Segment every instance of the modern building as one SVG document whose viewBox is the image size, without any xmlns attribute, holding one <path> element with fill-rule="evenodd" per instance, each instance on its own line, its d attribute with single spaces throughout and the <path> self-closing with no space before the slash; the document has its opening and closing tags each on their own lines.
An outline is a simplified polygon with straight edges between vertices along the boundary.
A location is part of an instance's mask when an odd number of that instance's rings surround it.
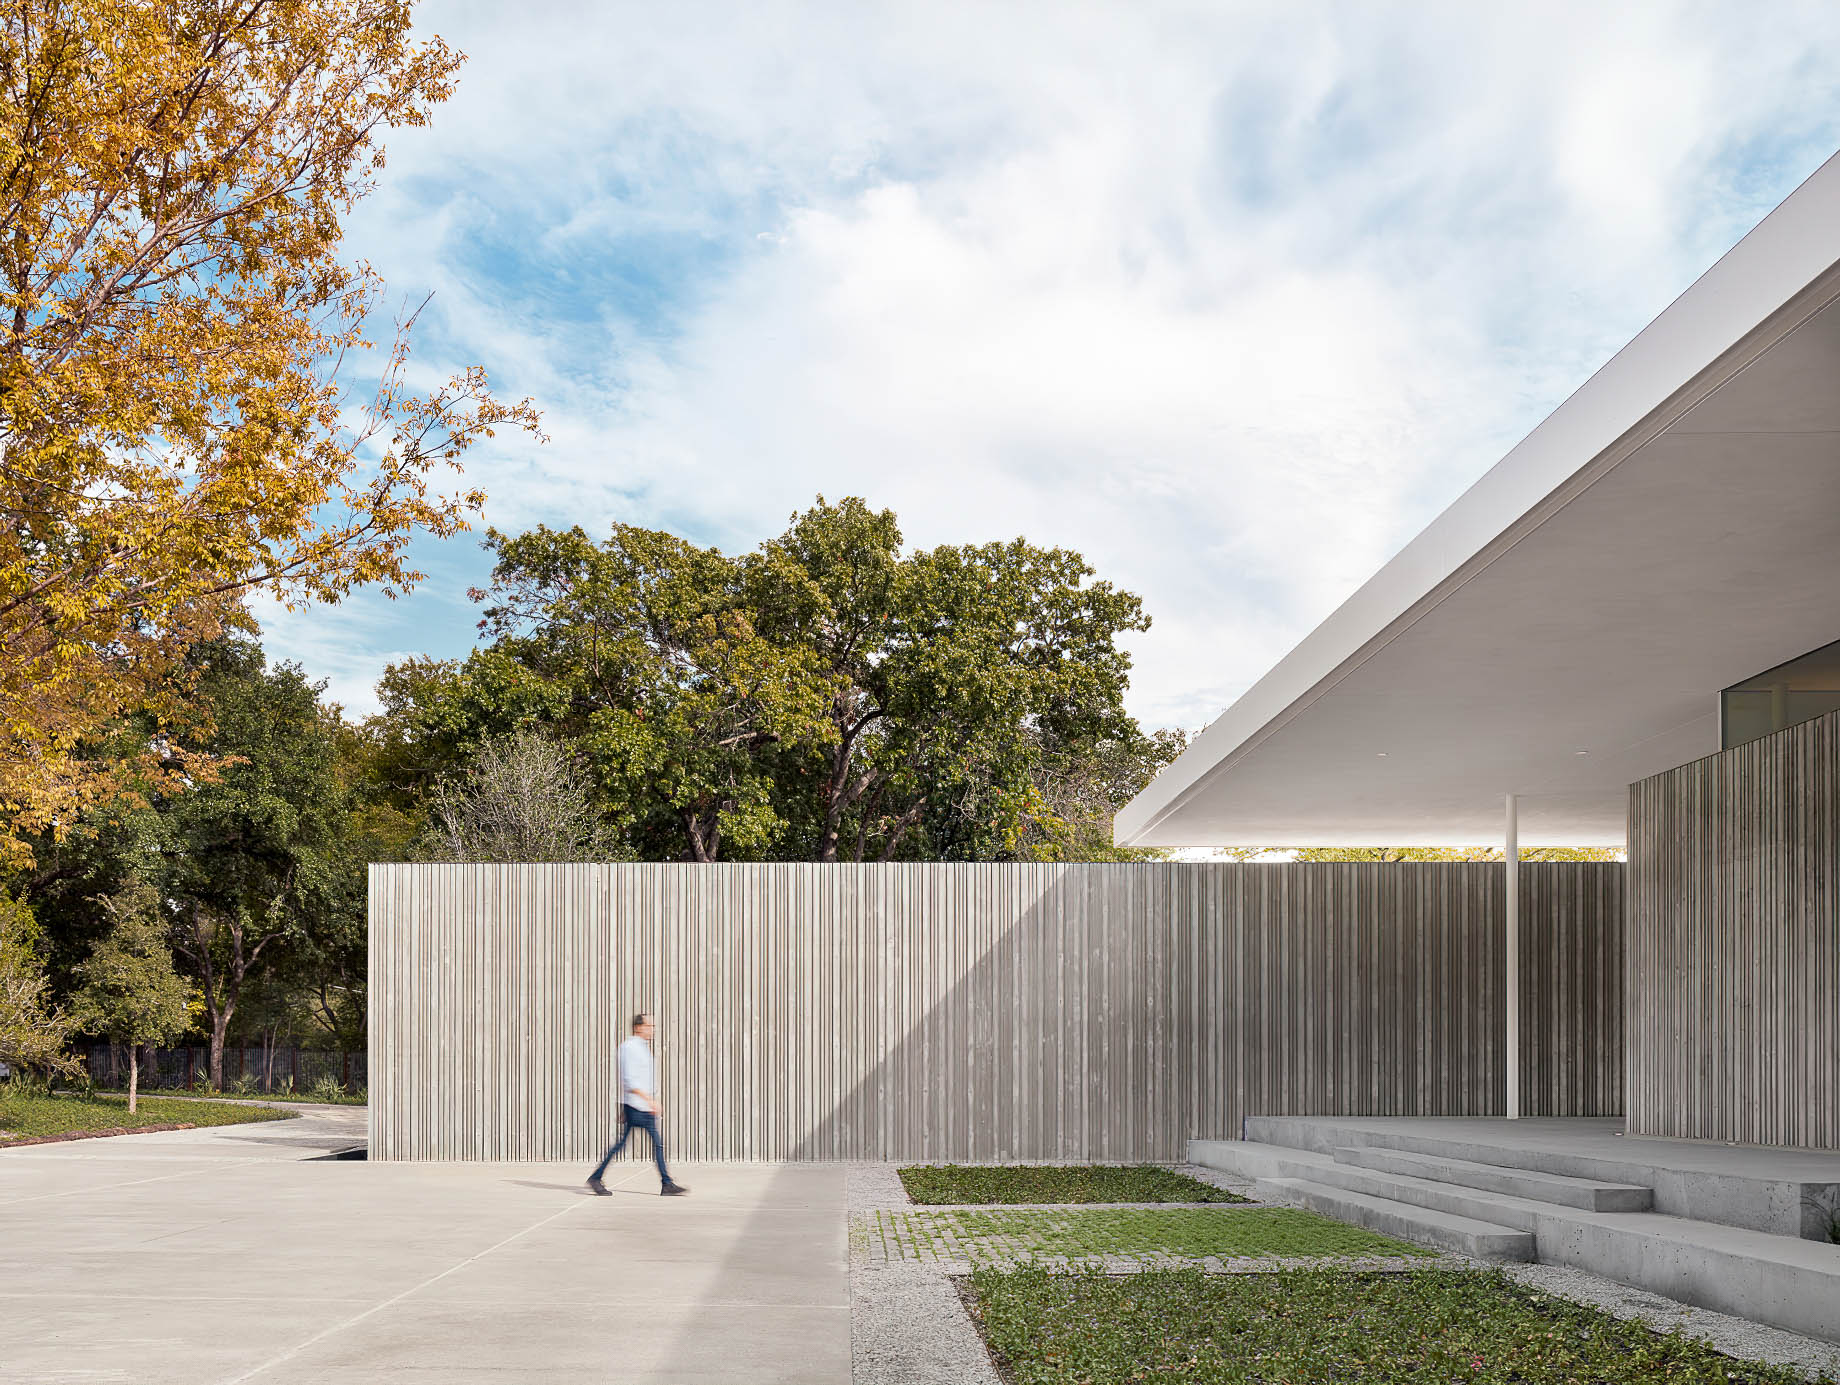
<svg viewBox="0 0 1840 1385">
<path fill-rule="evenodd" d="M 1262 678 L 1115 819 L 1118 843 L 1148 846 L 1506 843 L 1627 845 L 1623 1118 L 1606 1126 L 1471 1129 L 1470 1163 L 1521 1164 L 1653 1186 L 1673 1165 L 1785 1180 L 1771 1195 L 1816 1219 L 1800 1234 L 1825 1239 L 1840 1172 L 1840 1122 L 1840 305 L 1840 158 L 1832 159 Z M 1336 1152 L 1408 1175 L 1450 1149 L 1381 1124 L 1263 1131 L 1333 1166 Z M 1541 1000 L 1513 970 L 1516 888 L 1507 888 L 1508 1048 L 1517 1051 L 1520 1010 Z M 1697 1282 L 1612 1264 L 1608 1271 L 1702 1302 L 1731 1303 Z M 1308 1182 L 1325 1168 L 1225 1145 L 1223 1157 Z M 1819 1247 L 1826 1316 L 1840 1336 L 1840 1248 Z M 1676 1203 L 1674 1213 L 1760 1228 L 1760 1217 Z M 1373 1178 L 1342 1178 L 1348 1199 L 1379 1196 Z M 1392 1139 L 1404 1156 L 1361 1156 L 1352 1146 Z M 1505 1117 L 1520 1115 L 1511 1059 Z M 1515 1154 L 1537 1146 L 1554 1151 L 1544 1162 Z"/>
</svg>

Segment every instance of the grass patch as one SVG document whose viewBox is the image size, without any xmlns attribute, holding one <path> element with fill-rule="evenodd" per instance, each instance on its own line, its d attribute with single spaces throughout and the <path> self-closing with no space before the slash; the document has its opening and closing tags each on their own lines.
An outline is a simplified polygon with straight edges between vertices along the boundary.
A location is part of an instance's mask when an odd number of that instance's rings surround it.
<svg viewBox="0 0 1840 1385">
<path fill-rule="evenodd" d="M 0 1146 L 15 1138 L 28 1138 L 93 1131 L 182 1124 L 208 1126 L 293 1118 L 292 1112 L 223 1103 L 168 1100 L 156 1097 L 140 1097 L 136 1113 L 128 1113 L 126 1097 L 103 1093 L 87 1096 L 14 1093 L 0 1086 Z"/>
<path fill-rule="evenodd" d="M 1204 1259 L 1423 1256 L 1428 1252 L 1392 1238 L 1296 1209 L 1255 1207 L 1242 1210 L 1202 1208 L 1159 1209 L 1083 1208 L 1060 1210 L 964 1210 L 880 1213 L 871 1234 L 880 1236 L 889 1258 L 1013 1262 L 1040 1258 L 1076 1260 L 1095 1257 Z"/>
<path fill-rule="evenodd" d="M 967 1300 L 1004 1375 L 1016 1385 L 1113 1385 L 1149 1381 L 1165 1385 L 1219 1385 L 1258 1382 L 1292 1385 L 1389 1385 L 1460 1381 L 1467 1385 L 1798 1385 L 1804 1377 L 1793 1371 L 1733 1360 L 1685 1336 L 1667 1334 L 1532 1290 L 1497 1272 L 1421 1270 L 1388 1276 L 1313 1269 L 1261 1275 L 1208 1275 L 1188 1269 L 1109 1277 L 1095 1272 L 1053 1274 L 1038 1266 L 1007 1270 L 977 1269 L 967 1283 Z"/>
<path fill-rule="evenodd" d="M 899 1168 L 899 1176 L 910 1200 L 921 1205 L 1189 1202 L 1241 1203 L 1247 1198 L 1160 1166 L 1006 1166 L 920 1165 Z"/>
<path fill-rule="evenodd" d="M 367 1104 L 366 1089 L 361 1087 L 352 1092 L 336 1091 L 278 1089 L 272 1092 L 263 1092 L 258 1086 L 245 1090 L 233 1087 L 219 1092 L 200 1085 L 193 1089 L 172 1093 L 173 1099 L 180 1098 L 203 1101 L 252 1101 L 363 1106 Z M 125 1089 L 100 1089 L 113 1094 L 125 1094 Z M 143 1090 L 142 1101 L 149 1099 Z"/>
</svg>

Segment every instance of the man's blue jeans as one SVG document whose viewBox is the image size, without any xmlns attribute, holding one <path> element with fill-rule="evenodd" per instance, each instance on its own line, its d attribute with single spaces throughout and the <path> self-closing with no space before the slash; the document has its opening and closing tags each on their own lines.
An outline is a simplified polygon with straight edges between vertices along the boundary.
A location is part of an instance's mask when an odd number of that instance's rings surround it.
<svg viewBox="0 0 1840 1385">
<path fill-rule="evenodd" d="M 601 1178 L 612 1159 L 618 1155 L 636 1130 L 643 1129 L 650 1137 L 656 1164 L 663 1186 L 668 1187 L 674 1183 L 667 1170 L 655 1114 L 629 1104 L 625 1106 L 626 1122 L 618 1140 L 609 1147 L 600 1163 L 594 1170 L 591 1179 Z"/>
</svg>

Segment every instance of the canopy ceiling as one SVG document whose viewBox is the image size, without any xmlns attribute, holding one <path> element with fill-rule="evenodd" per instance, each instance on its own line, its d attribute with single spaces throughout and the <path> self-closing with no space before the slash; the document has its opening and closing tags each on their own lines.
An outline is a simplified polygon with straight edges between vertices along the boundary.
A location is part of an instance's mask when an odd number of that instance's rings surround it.
<svg viewBox="0 0 1840 1385">
<path fill-rule="evenodd" d="M 1719 691 L 1840 636 L 1840 156 L 1831 160 L 1202 734 L 1183 756 L 1116 816 L 1116 840 L 1133 845 L 1480 844 L 1501 838 L 1504 794 L 1518 793 L 1523 843 L 1621 844 L 1630 782 L 1717 750 Z"/>
</svg>

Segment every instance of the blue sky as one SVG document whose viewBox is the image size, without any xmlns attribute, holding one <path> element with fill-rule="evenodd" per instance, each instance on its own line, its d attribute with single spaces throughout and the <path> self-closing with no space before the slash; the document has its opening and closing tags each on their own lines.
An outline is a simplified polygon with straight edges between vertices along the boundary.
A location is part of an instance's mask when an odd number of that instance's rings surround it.
<svg viewBox="0 0 1840 1385">
<path fill-rule="evenodd" d="M 820 492 L 895 508 L 914 545 L 1024 537 L 1081 550 L 1102 575 L 1144 595 L 1155 626 L 1134 640 L 1133 710 L 1150 725 L 1204 725 L 1840 145 L 1840 6 L 1713 4 L 1381 4 L 532 5 L 424 3 L 418 23 L 470 55 L 457 94 L 426 129 L 395 133 L 378 189 L 352 219 L 347 243 L 406 301 L 431 293 L 414 367 L 427 380 L 477 362 L 507 395 L 536 397 L 550 442 L 503 438 L 475 452 L 467 468 L 497 526 L 635 521 L 736 550 L 759 543 Z M 299 661 L 355 713 L 371 710 L 377 673 L 404 654 L 463 655 L 477 617 L 464 592 L 488 571 L 475 536 L 415 549 L 431 580 L 399 602 L 363 595 L 335 608 L 264 614 L 270 651 Z"/>
</svg>

